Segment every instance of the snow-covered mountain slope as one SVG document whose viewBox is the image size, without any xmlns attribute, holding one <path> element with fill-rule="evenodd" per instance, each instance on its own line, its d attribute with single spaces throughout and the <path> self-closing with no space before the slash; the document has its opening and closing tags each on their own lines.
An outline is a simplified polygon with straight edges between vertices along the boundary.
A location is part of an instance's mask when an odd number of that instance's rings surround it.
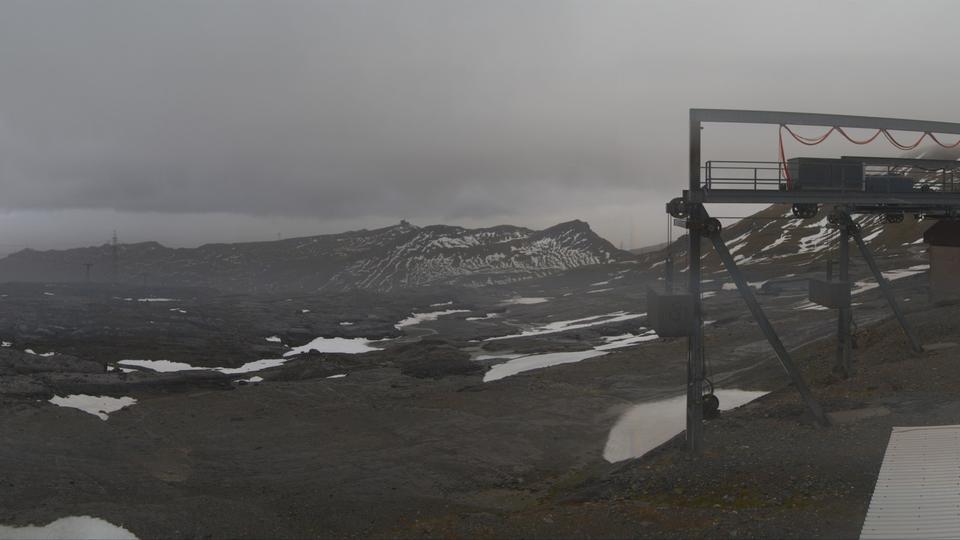
<svg viewBox="0 0 960 540">
<path fill-rule="evenodd" d="M 823 265 L 827 259 L 837 259 L 838 231 L 829 226 L 824 211 L 814 218 L 802 220 L 794 217 L 789 205 L 773 205 L 765 209 L 732 224 L 725 225 L 722 235 L 736 262 L 745 267 L 756 266 L 760 267 L 777 265 L 797 268 L 809 265 Z M 879 255 L 903 253 L 924 248 L 922 241 L 923 232 L 934 222 L 929 220 L 917 220 L 908 214 L 902 223 L 887 223 L 883 216 L 856 216 L 855 220 L 861 225 L 863 237 L 874 252 Z M 686 266 L 686 236 L 674 241 L 671 246 L 641 255 L 641 267 L 654 269 L 661 266 L 668 250 L 672 250 L 679 269 Z M 704 265 L 708 268 L 720 268 L 720 261 L 713 249 L 704 248 Z M 856 251 L 851 242 L 851 249 Z"/>
<path fill-rule="evenodd" d="M 386 228 L 256 243 L 210 244 L 194 248 L 168 248 L 154 242 L 118 245 L 118 280 L 129 283 L 206 286 L 227 290 L 264 292 L 289 290 L 338 291 L 357 289 L 382 291 L 438 285 L 480 286 L 507 283 L 549 275 L 575 268 L 632 259 L 633 255 L 619 250 L 593 232 L 585 222 L 571 221 L 540 231 L 511 226 L 475 229 L 440 225 L 417 227 L 405 222 Z M 85 264 L 91 263 L 91 278 L 96 281 L 113 280 L 112 246 L 103 246 L 57 251 L 23 250 L 0 260 L 0 281 L 77 281 L 85 279 Z"/>
</svg>

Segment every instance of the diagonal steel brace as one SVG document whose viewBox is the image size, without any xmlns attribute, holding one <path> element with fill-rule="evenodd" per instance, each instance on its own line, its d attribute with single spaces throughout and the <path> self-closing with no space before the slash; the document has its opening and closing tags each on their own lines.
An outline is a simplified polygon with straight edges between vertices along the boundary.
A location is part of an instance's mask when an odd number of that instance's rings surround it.
<svg viewBox="0 0 960 540">
<path fill-rule="evenodd" d="M 708 233 L 710 239 L 719 256 L 735 283 L 740 293 L 744 299 L 756 322 L 774 350 L 781 364 L 801 396 L 806 406 L 817 422 L 823 426 L 830 426 L 829 421 L 823 410 L 810 391 L 805 382 L 800 371 L 794 363 L 762 309 L 755 297 L 752 289 L 741 273 L 720 234 L 719 229 Z"/>
<path fill-rule="evenodd" d="M 914 352 L 923 352 L 922 346 L 916 337 L 899 307 L 889 283 L 883 275 L 879 268 L 871 251 L 862 237 L 860 228 L 851 218 L 847 213 L 841 214 L 846 222 L 851 235 L 857 244 L 861 253 L 879 286 L 882 293 L 907 337 Z"/>
</svg>

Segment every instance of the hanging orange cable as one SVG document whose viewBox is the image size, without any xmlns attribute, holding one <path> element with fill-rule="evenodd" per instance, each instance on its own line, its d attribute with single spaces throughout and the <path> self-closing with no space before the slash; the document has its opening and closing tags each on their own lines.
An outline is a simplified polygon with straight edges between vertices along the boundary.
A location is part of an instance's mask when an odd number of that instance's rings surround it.
<svg viewBox="0 0 960 540">
<path fill-rule="evenodd" d="M 941 142 L 933 133 L 929 133 L 929 135 L 934 142 L 940 146 L 944 148 L 951 149 L 960 146 L 960 138 L 954 143 L 949 145 Z"/>
<path fill-rule="evenodd" d="M 849 136 L 841 127 L 836 127 L 837 131 L 845 138 L 850 142 L 854 144 L 860 145 L 864 145 L 868 144 L 872 142 L 881 134 L 882 130 L 877 130 L 877 132 L 873 135 L 867 139 L 863 140 L 856 140 Z"/>
<path fill-rule="evenodd" d="M 949 149 L 960 147 L 960 139 L 951 144 L 942 143 L 933 132 L 923 132 L 919 138 L 912 144 L 904 144 L 900 142 L 886 129 L 879 129 L 871 136 L 863 140 L 854 139 L 842 128 L 838 126 L 831 127 L 823 135 L 816 137 L 805 137 L 798 134 L 785 124 L 780 124 L 778 136 L 779 140 L 779 158 L 786 182 L 788 191 L 792 189 L 792 181 L 786 161 L 783 139 L 783 131 L 786 130 L 794 139 L 802 144 L 809 146 L 817 145 L 823 142 L 834 132 L 838 132 L 849 142 L 859 145 L 865 145 L 873 142 L 881 133 L 887 141 L 900 150 L 911 150 L 917 148 L 928 136 L 939 146 Z"/>
</svg>

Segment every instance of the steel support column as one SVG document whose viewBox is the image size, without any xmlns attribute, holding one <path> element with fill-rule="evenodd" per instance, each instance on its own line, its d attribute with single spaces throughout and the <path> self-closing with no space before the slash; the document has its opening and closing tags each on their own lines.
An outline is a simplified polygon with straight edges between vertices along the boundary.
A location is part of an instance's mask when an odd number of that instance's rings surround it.
<svg viewBox="0 0 960 540">
<path fill-rule="evenodd" d="M 905 317 L 898 306 L 891 287 L 886 279 L 882 274 L 869 248 L 866 244 L 861 235 L 858 227 L 854 226 L 851 229 L 851 234 L 858 246 L 862 255 L 866 261 L 878 284 L 880 289 L 909 341 L 912 349 L 916 352 L 923 352 L 922 346 L 912 331 Z"/>
<path fill-rule="evenodd" d="M 837 358 L 833 371 L 846 378 L 852 376 L 853 372 L 852 361 L 851 323 L 852 314 L 850 304 L 838 309 L 838 329 Z M 849 284 L 849 246 L 850 226 L 842 221 L 839 224 L 839 280 Z"/>
<path fill-rule="evenodd" d="M 719 231 L 710 234 L 710 239 L 720 258 L 738 288 L 757 324 L 767 339 L 777 356 L 784 369 L 790 377 L 808 409 L 816 421 L 823 426 L 829 426 L 829 421 L 819 404 L 811 393 L 804 380 L 800 371 L 795 364 L 770 323 L 754 295 L 751 287 L 740 272 Z"/>
<path fill-rule="evenodd" d="M 705 376 L 701 292 L 701 247 L 702 239 L 699 229 L 702 222 L 704 211 L 701 205 L 693 205 L 690 217 L 692 226 L 688 233 L 689 243 L 688 291 L 691 297 L 692 307 L 691 328 L 688 341 L 687 394 L 686 419 L 686 439 L 688 451 L 701 452 L 703 443 L 703 381 Z"/>
<path fill-rule="evenodd" d="M 704 352 L 701 300 L 701 245 L 702 239 L 700 231 L 706 212 L 700 203 L 690 203 L 691 199 L 703 192 L 700 184 L 701 146 L 701 135 L 702 123 L 696 111 L 691 108 L 689 122 L 689 185 L 684 194 L 689 223 L 688 234 L 688 290 L 693 304 L 692 308 L 691 327 L 688 343 L 687 394 L 686 415 L 686 437 L 687 449 L 692 452 L 701 452 L 703 445 L 703 404 Z"/>
</svg>

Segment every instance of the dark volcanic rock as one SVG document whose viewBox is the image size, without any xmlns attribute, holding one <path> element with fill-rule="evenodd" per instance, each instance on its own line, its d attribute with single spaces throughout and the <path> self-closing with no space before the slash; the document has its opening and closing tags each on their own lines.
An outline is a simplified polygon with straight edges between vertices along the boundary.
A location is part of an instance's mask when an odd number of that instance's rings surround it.
<svg viewBox="0 0 960 540">
<path fill-rule="evenodd" d="M 62 354 L 54 354 L 50 356 L 44 356 L 27 353 L 8 348 L 1 348 L 0 353 L 0 375 L 28 374 L 39 373 L 103 373 L 106 367 L 100 362 L 81 359 L 73 356 Z"/>
<path fill-rule="evenodd" d="M 484 370 L 484 366 L 471 361 L 468 354 L 454 347 L 444 340 L 433 339 L 421 341 L 387 350 L 395 364 L 399 366 L 402 374 L 420 378 L 432 378 L 437 379 L 452 375 L 465 375 L 479 372 Z"/>
</svg>

